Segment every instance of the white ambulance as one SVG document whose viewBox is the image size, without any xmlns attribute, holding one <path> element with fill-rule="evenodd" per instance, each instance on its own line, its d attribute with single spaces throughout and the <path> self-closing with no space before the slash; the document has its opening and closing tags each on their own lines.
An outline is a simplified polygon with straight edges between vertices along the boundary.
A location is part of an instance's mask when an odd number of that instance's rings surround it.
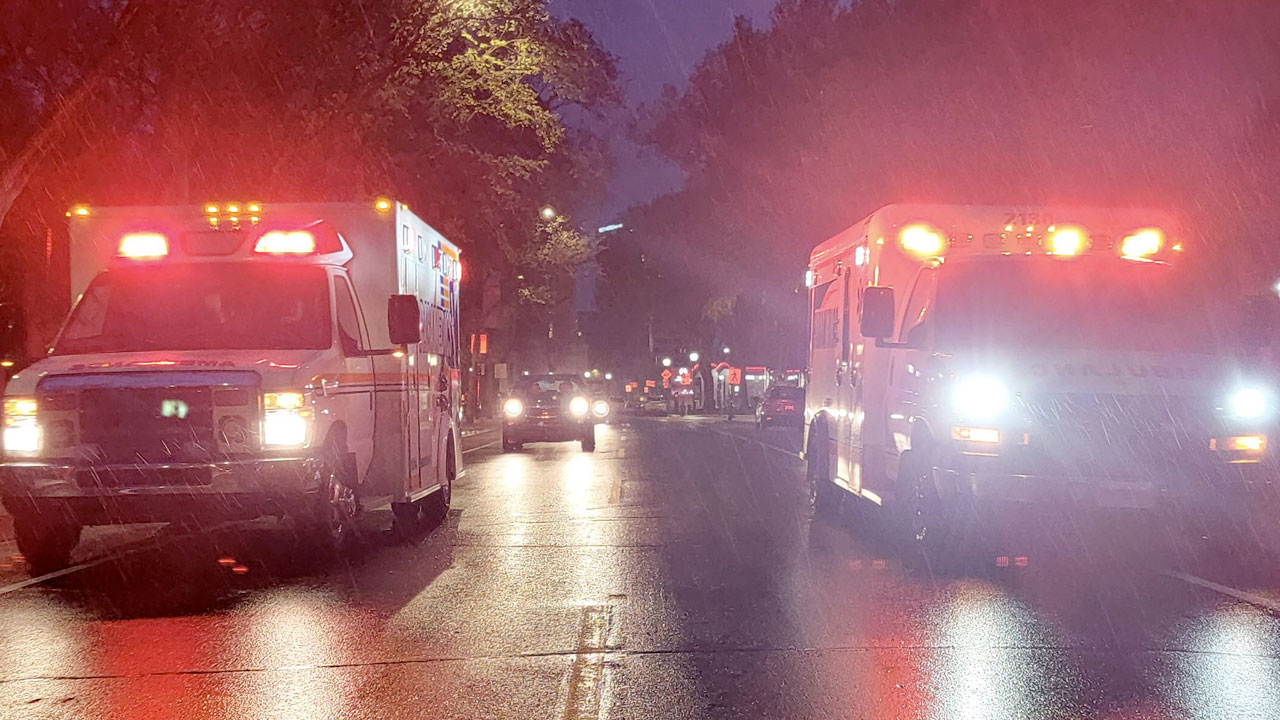
<svg viewBox="0 0 1280 720">
<path fill-rule="evenodd" d="M 303 538 L 326 552 L 345 547 L 361 509 L 390 504 L 398 521 L 412 522 L 424 511 L 448 508 L 451 484 L 462 472 L 457 415 L 459 392 L 459 250 L 402 204 L 381 198 L 369 203 L 280 204 L 230 203 L 193 207 L 76 207 L 71 216 L 71 291 L 75 305 L 47 356 L 14 376 L 4 392 L 0 498 L 13 519 L 19 547 L 34 572 L 45 572 L 66 564 L 84 526 L 147 522 L 200 523 L 265 516 L 290 517 Z"/>
<path fill-rule="evenodd" d="M 1061 516 L 1081 508 L 1162 513 L 1211 522 L 1209 532 L 1271 533 L 1274 523 L 1251 512 L 1278 500 L 1271 449 L 1277 417 L 1277 389 L 1265 368 L 1234 353 L 1230 315 L 1214 314 L 1197 283 L 1209 278 L 1180 262 L 1183 246 L 1170 219 L 1161 213 L 1122 209 L 889 205 L 813 249 L 807 275 L 810 310 L 805 449 L 817 512 L 837 510 L 844 504 L 882 509 L 869 515 L 888 537 L 903 544 L 909 558 L 942 562 L 957 559 L 990 527 L 1037 511 Z"/>
</svg>

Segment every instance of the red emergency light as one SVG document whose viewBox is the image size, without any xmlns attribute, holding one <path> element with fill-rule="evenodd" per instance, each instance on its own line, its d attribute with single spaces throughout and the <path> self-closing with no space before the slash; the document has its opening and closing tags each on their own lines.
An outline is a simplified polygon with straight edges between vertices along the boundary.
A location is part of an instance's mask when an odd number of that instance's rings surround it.
<svg viewBox="0 0 1280 720">
<path fill-rule="evenodd" d="M 169 252 L 168 240 L 163 234 L 150 232 L 126 234 L 122 237 L 118 246 L 118 257 L 123 258 L 140 260 L 161 258 L 167 256 Z"/>
<path fill-rule="evenodd" d="M 304 230 L 273 230 L 265 233 L 256 241 L 254 253 L 276 255 L 308 255 L 316 252 L 316 238 L 311 232 Z"/>
</svg>

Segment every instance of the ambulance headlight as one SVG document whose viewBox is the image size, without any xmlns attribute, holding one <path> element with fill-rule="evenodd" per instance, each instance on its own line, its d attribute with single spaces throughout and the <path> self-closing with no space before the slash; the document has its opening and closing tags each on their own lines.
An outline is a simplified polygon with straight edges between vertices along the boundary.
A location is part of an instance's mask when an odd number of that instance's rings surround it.
<svg viewBox="0 0 1280 720">
<path fill-rule="evenodd" d="M 581 418 L 586 416 L 590 409 L 588 400 L 584 397 L 575 397 L 570 401 L 569 408 L 570 412 L 574 417 Z"/>
<path fill-rule="evenodd" d="M 1004 384 L 991 376 L 968 376 L 958 380 L 953 390 L 952 399 L 952 407 L 958 415 L 965 418 L 984 419 L 995 417 L 1006 409 L 1010 401 L 1010 395 Z"/>
<path fill-rule="evenodd" d="M 307 443 L 310 435 L 313 413 L 312 408 L 307 405 L 305 396 L 299 392 L 264 393 L 263 445 L 270 447 L 300 447 Z"/>
<path fill-rule="evenodd" d="M 1228 409 L 1232 416 L 1239 419 L 1257 419 L 1268 412 L 1270 404 L 1268 394 L 1259 388 L 1241 388 L 1230 395 L 1228 403 Z"/>
<path fill-rule="evenodd" d="M 6 454 L 34 454 L 40 450 L 41 432 L 37 418 L 38 403 L 34 398 L 7 398 L 3 404 L 3 446 Z"/>
</svg>

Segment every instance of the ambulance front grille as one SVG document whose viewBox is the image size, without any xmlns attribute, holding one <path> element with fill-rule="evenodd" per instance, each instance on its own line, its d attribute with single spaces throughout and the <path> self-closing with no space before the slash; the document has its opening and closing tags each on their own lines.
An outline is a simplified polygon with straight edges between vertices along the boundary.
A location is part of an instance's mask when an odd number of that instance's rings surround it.
<svg viewBox="0 0 1280 720">
<path fill-rule="evenodd" d="M 81 444 L 91 446 L 99 463 L 135 465 L 208 462 L 216 459 L 217 445 L 214 433 L 212 387 L 178 387 L 168 388 L 87 389 L 81 392 L 79 400 Z"/>
</svg>

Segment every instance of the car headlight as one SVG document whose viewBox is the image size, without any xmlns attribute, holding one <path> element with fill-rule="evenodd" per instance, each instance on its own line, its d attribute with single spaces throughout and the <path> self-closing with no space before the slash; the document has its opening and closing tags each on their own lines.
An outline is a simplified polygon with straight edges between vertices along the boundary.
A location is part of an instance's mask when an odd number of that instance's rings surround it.
<svg viewBox="0 0 1280 720">
<path fill-rule="evenodd" d="M 263 398 L 264 415 L 263 424 L 263 445 L 274 447 L 299 447 L 306 444 L 310 435 L 311 423 L 314 415 L 311 407 L 307 406 L 305 396 L 298 392 L 283 392 L 279 393 L 264 393 Z"/>
<path fill-rule="evenodd" d="M 1228 409 L 1234 417 L 1241 419 L 1256 419 L 1268 412 L 1269 400 L 1267 393 L 1257 388 L 1243 388 L 1233 393 L 1229 398 Z"/>
<path fill-rule="evenodd" d="M 503 408 L 505 414 L 509 417 L 514 418 L 520 416 L 523 412 L 524 409 L 522 401 L 516 398 L 510 398 L 504 403 Z"/>
<path fill-rule="evenodd" d="M 1000 381 L 988 376 L 972 376 L 959 379 L 954 389 L 952 399 L 953 408 L 961 417 L 984 419 L 999 415 L 1009 405 L 1009 394 L 1007 388 Z"/>
<path fill-rule="evenodd" d="M 586 416 L 589 410 L 589 405 L 588 400 L 584 397 L 573 397 L 569 404 L 569 409 L 572 415 L 580 418 Z"/>
<path fill-rule="evenodd" d="M 597 400 L 592 405 L 592 412 L 597 417 L 602 418 L 608 415 L 610 411 L 609 403 L 603 400 Z"/>
<path fill-rule="evenodd" d="M 3 445 L 6 453 L 33 454 L 40 450 L 41 432 L 37 419 L 38 403 L 34 398 L 7 398 L 3 404 Z"/>
</svg>

